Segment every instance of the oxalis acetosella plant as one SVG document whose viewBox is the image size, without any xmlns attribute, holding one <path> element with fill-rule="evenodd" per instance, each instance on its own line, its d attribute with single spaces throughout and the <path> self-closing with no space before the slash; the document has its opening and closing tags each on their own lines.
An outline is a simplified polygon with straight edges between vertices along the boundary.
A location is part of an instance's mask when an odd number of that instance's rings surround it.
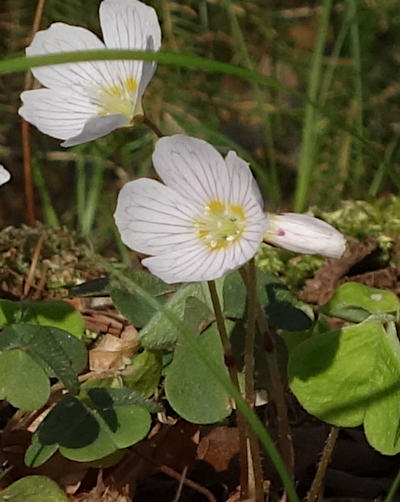
<svg viewBox="0 0 400 502">
<path fill-rule="evenodd" d="M 79 313 L 59 313 L 43 324 L 45 314 L 37 304 L 7 305 L 0 335 L 0 370 L 17 366 L 33 376 L 25 379 L 28 385 L 40 385 L 40 392 L 28 387 L 24 395 L 15 394 L 12 378 L 0 386 L 0 397 L 9 399 L 16 408 L 46 410 L 24 458 L 29 467 L 38 467 L 58 451 L 68 459 L 87 462 L 109 459 L 147 436 L 152 422 L 150 414 L 165 411 L 161 405 L 165 398 L 176 415 L 198 424 L 219 423 L 234 412 L 239 438 L 241 472 L 239 500 L 265 501 L 263 464 L 259 440 L 278 471 L 290 502 L 297 502 L 293 443 L 286 405 L 287 384 L 307 411 L 334 426 L 364 426 L 367 439 L 376 449 L 389 455 L 400 452 L 397 430 L 400 412 L 391 395 L 386 392 L 400 375 L 400 353 L 395 323 L 400 308 L 397 298 L 386 292 L 347 282 L 336 291 L 329 302 L 315 311 L 297 300 L 280 280 L 256 269 L 255 258 L 263 242 L 292 252 L 340 259 L 346 251 L 346 238 L 330 224 L 306 214 L 268 212 L 250 165 L 231 150 L 224 157 L 211 143 L 183 134 L 164 136 L 145 115 L 141 102 L 156 68 L 155 62 L 109 59 L 34 67 L 31 72 L 44 87 L 22 92 L 19 114 L 45 134 L 63 140 L 62 146 L 70 147 L 98 139 L 117 129 L 145 122 L 158 136 L 151 159 L 160 181 L 144 177 L 125 183 L 118 196 L 114 217 L 123 244 L 139 254 L 145 271 L 125 271 L 103 260 L 111 278 L 107 289 L 116 307 L 140 333 L 129 352 L 124 347 L 119 366 L 98 375 L 94 371 L 82 376 L 86 363 L 86 347 L 78 338 L 83 335 L 83 326 L 73 333 L 60 319 Z M 36 33 L 26 51 L 27 57 L 76 51 L 117 49 L 156 52 L 161 48 L 161 30 L 155 9 L 137 0 L 102 0 L 99 10 L 103 41 L 85 28 L 56 22 L 47 29 Z M 263 390 L 274 410 L 277 447 L 253 410 Z M 319 466 L 308 500 L 314 502 L 320 494 L 328 459 Z M 49 375 L 58 377 L 61 393 L 52 395 Z M 331 330 L 329 316 L 345 321 L 340 329 Z M 0 185 L 10 180 L 10 174 L 0 165 Z M 394 422 L 378 421 L 385 406 Z M 383 368 L 380 380 L 364 368 Z M 333 428 L 328 445 L 332 451 L 337 430 Z"/>
</svg>

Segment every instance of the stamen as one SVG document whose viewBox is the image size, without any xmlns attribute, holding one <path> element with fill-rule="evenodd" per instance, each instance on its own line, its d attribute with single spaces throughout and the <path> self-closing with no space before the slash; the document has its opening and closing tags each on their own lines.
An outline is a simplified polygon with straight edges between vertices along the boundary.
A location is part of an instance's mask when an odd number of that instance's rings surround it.
<svg viewBox="0 0 400 502">
<path fill-rule="evenodd" d="M 131 119 L 135 108 L 138 85 L 136 80 L 132 77 L 128 77 L 121 85 L 115 84 L 111 86 L 101 88 L 97 93 L 93 100 L 93 102 L 99 106 L 99 110 L 98 115 L 102 116 L 110 114 L 119 114 L 124 115 Z"/>
<path fill-rule="evenodd" d="M 199 216 L 194 223 L 197 235 L 210 250 L 218 250 L 228 247 L 241 238 L 246 226 L 246 216 L 244 208 L 240 205 L 228 204 L 219 201 L 213 200 L 205 206 L 203 215 Z"/>
</svg>

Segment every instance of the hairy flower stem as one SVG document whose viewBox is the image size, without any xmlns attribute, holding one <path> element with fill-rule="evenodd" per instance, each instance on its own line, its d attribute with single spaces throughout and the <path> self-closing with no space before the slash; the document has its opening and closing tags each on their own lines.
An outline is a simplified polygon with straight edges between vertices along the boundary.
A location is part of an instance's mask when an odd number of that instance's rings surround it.
<svg viewBox="0 0 400 502">
<path fill-rule="evenodd" d="M 279 443 L 281 452 L 292 479 L 294 475 L 294 452 L 291 432 L 288 417 L 284 388 L 282 383 L 278 365 L 277 355 L 275 343 L 271 334 L 261 306 L 258 303 L 257 310 L 257 324 L 264 338 L 270 378 L 270 391 L 276 407 L 279 436 Z"/>
<path fill-rule="evenodd" d="M 225 361 L 233 384 L 240 390 L 237 367 L 234 358 L 232 348 L 226 329 L 225 322 L 214 281 L 208 281 L 208 285 L 212 302 L 216 320 L 217 326 L 220 336 L 224 352 Z M 237 409 L 237 421 L 239 437 L 239 449 L 241 477 L 240 484 L 240 494 L 241 500 L 248 498 L 248 469 L 247 436 L 247 425 L 245 419 L 241 413 Z"/>
<path fill-rule="evenodd" d="M 247 275 L 245 269 L 241 269 L 242 276 L 246 277 L 245 283 L 247 288 L 247 319 L 245 343 L 244 363 L 245 385 L 245 397 L 249 405 L 253 408 L 255 403 L 254 380 L 254 355 L 256 327 L 257 301 L 257 291 L 255 262 L 254 258 L 248 263 L 247 270 Z M 253 472 L 254 493 L 253 495 L 256 502 L 263 502 L 264 498 L 263 479 L 263 474 L 260 453 L 259 443 L 257 438 L 249 428 L 248 430 L 249 446 L 251 458 L 251 465 L 249 465 Z"/>
<path fill-rule="evenodd" d="M 323 450 L 320 461 L 318 465 L 317 471 L 313 481 L 309 492 L 307 496 L 307 502 L 316 502 L 321 494 L 328 466 L 332 458 L 333 453 L 339 433 L 339 428 L 332 426 Z"/>
</svg>

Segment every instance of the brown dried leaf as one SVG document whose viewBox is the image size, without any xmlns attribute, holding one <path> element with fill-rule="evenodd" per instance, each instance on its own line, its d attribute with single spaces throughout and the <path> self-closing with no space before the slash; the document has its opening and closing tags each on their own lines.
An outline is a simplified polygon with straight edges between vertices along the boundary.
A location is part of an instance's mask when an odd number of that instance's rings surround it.
<svg viewBox="0 0 400 502">
<path fill-rule="evenodd" d="M 129 362 L 132 355 L 139 348 L 138 334 L 137 330 L 132 326 L 127 326 L 122 332 L 120 338 L 110 334 L 105 335 L 97 347 L 96 347 L 89 352 L 89 367 L 91 371 L 101 372 L 112 369 L 119 370 L 123 369 Z"/>
</svg>

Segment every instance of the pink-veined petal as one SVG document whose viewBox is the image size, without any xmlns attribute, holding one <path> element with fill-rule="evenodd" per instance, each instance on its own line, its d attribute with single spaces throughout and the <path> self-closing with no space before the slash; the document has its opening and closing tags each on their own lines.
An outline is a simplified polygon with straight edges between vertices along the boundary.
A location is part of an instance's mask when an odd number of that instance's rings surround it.
<svg viewBox="0 0 400 502">
<path fill-rule="evenodd" d="M 11 175 L 9 171 L 5 169 L 3 165 L 0 165 L 0 186 L 6 183 L 11 179 Z"/>
<path fill-rule="evenodd" d="M 78 86 L 84 91 L 95 87 L 104 86 L 112 86 L 114 83 L 114 76 L 109 72 L 108 62 L 95 62 L 70 63 L 59 65 L 52 65 L 34 68 L 32 70 L 33 75 L 45 86 L 49 88 L 57 88 L 61 87 L 68 88 L 72 85 Z M 47 29 L 36 33 L 31 44 L 25 51 L 28 56 L 93 49 L 105 49 L 104 45 L 95 34 L 84 28 L 63 23 L 54 23 Z"/>
<path fill-rule="evenodd" d="M 202 140 L 182 135 L 176 135 L 168 137 L 164 137 L 158 140 L 153 155 L 153 161 L 155 169 L 166 185 L 174 189 L 184 197 L 196 204 L 199 209 L 212 200 L 228 201 L 230 185 L 230 179 L 227 167 L 223 158 L 213 146 Z"/>
<path fill-rule="evenodd" d="M 26 91 L 21 94 L 21 99 L 24 105 L 17 111 L 23 118 L 34 125 L 42 132 L 56 138 L 66 140 L 80 134 L 88 120 L 97 113 L 97 107 L 78 92 L 72 89 L 39 89 L 30 91 Z"/>
<path fill-rule="evenodd" d="M 156 12 L 152 7 L 148 6 L 137 0 L 104 0 L 100 6 L 100 19 L 105 45 L 109 48 L 129 49 L 158 51 L 161 45 L 161 31 Z M 122 81 L 134 78 L 138 85 L 137 99 L 139 102 L 154 72 L 157 65 L 151 62 L 135 61 L 116 61 L 111 63 L 115 72 L 119 74 Z"/>
<path fill-rule="evenodd" d="M 197 241 L 193 222 L 194 208 L 173 190 L 157 181 L 143 178 L 124 184 L 120 192 L 114 217 L 123 242 L 133 250 L 151 255 L 170 252 L 177 248 L 184 249 Z"/>
</svg>

